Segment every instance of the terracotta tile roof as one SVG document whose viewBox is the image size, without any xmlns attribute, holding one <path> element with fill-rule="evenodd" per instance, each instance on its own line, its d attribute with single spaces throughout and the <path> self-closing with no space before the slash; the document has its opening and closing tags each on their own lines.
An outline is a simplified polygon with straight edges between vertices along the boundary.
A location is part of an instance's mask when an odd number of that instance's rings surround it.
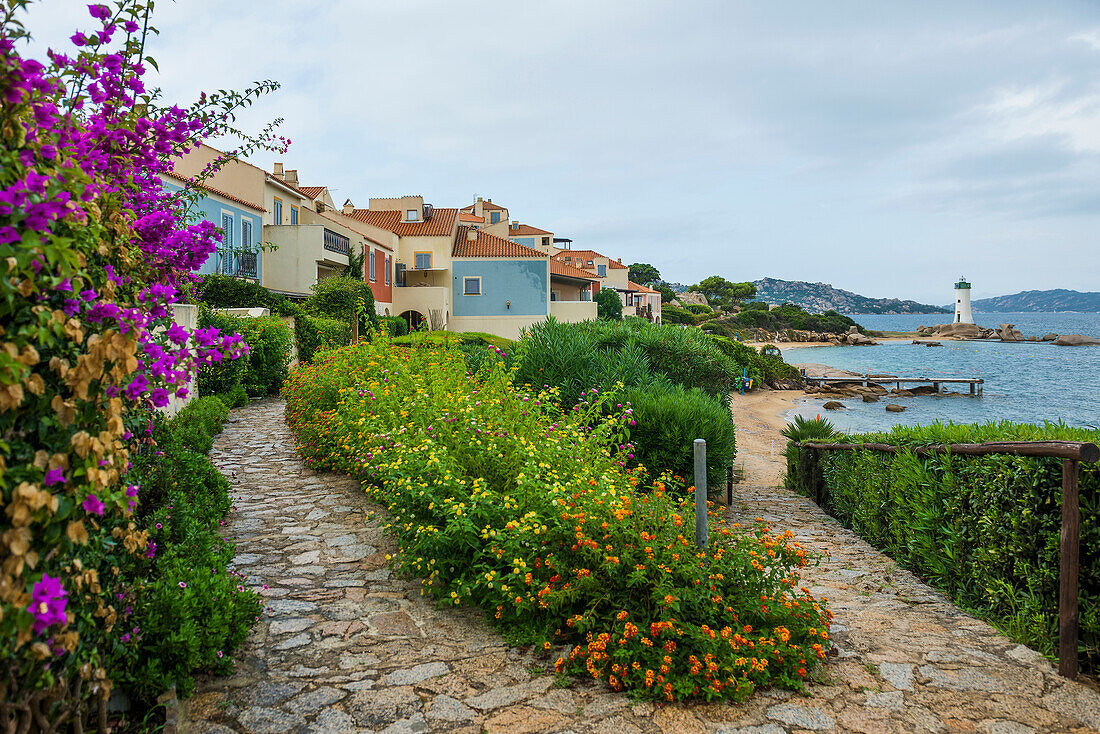
<svg viewBox="0 0 1100 734">
<path fill-rule="evenodd" d="M 271 173 L 266 173 L 268 180 L 272 181 L 283 187 L 284 187 L 294 192 L 303 198 L 312 201 L 313 198 L 297 187 L 284 181 L 283 179 L 277 177 Z"/>
<path fill-rule="evenodd" d="M 326 187 L 320 186 L 322 187 L 298 187 L 301 192 L 312 200 L 314 200 L 323 192 Z"/>
<path fill-rule="evenodd" d="M 592 272 L 577 268 L 565 263 L 552 259 L 550 262 L 550 271 L 551 275 L 559 275 L 559 276 L 596 281 L 597 277 Z"/>
<path fill-rule="evenodd" d="M 597 258 L 605 258 L 609 260 L 608 268 L 615 269 L 629 269 L 619 261 L 613 260 L 602 254 L 592 250 L 564 250 L 554 257 L 561 259 L 570 255 L 574 261 L 580 259 L 582 262 L 593 261 Z"/>
<path fill-rule="evenodd" d="M 193 184 L 200 188 L 207 191 L 223 197 L 259 212 L 265 212 L 266 210 L 262 205 L 251 202 L 203 183 L 204 184 Z M 174 172 L 170 171 L 164 174 L 169 177 L 185 183 L 194 183 L 189 179 L 179 175 Z"/>
<path fill-rule="evenodd" d="M 495 204 L 490 201 L 486 201 L 482 200 L 483 209 L 488 210 L 505 210 L 507 207 L 500 206 Z M 472 204 L 466 207 L 463 207 L 462 211 L 473 212 L 476 205 Z"/>
<path fill-rule="evenodd" d="M 451 236 L 458 214 L 458 210 L 453 208 L 434 208 L 431 219 L 419 222 L 401 222 L 402 212 L 389 210 L 354 209 L 349 216 L 359 221 L 384 229 L 391 231 L 400 236 Z"/>
<path fill-rule="evenodd" d="M 528 225 L 522 224 L 517 227 L 509 225 L 508 230 L 508 236 L 541 235 L 552 235 L 552 232 L 547 231 Z"/>
<path fill-rule="evenodd" d="M 537 250 L 479 230 L 474 230 L 464 226 L 458 226 L 452 252 L 452 257 L 534 258 L 547 259 L 546 254 Z M 475 240 L 468 239 L 468 234 L 472 230 L 478 234 Z"/>
<path fill-rule="evenodd" d="M 460 210 L 459 218 L 459 222 L 482 223 L 485 221 L 484 217 L 479 217 L 465 210 Z"/>
<path fill-rule="evenodd" d="M 632 281 L 628 281 L 631 290 L 644 293 L 658 294 L 661 292 L 645 286 L 635 283 Z"/>
</svg>

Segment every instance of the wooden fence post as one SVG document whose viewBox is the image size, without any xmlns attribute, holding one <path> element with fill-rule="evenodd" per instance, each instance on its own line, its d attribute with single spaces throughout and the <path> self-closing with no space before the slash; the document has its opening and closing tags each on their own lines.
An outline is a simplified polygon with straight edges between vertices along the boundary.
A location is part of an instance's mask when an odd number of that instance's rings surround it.
<svg viewBox="0 0 1100 734">
<path fill-rule="evenodd" d="M 1063 459 L 1062 486 L 1062 522 L 1060 539 L 1059 606 L 1059 673 L 1066 678 L 1076 679 L 1078 670 L 1077 654 L 1078 640 L 1078 590 L 1080 521 L 1078 475 L 1079 465 L 1076 459 Z"/>
</svg>

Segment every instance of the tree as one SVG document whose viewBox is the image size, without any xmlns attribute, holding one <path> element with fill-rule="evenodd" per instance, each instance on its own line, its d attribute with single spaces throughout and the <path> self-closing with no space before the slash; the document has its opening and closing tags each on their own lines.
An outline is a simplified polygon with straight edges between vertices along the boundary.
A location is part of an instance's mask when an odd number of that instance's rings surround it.
<svg viewBox="0 0 1100 734">
<path fill-rule="evenodd" d="M 599 319 L 604 320 L 622 320 L 622 312 L 623 306 L 622 301 L 619 295 L 615 290 L 608 288 L 601 288 L 594 299 L 597 304 L 597 314 Z"/>
<path fill-rule="evenodd" d="M 365 270 L 367 254 L 366 246 L 361 246 L 358 254 L 351 253 L 348 257 L 349 263 L 343 270 L 342 275 L 346 277 L 350 277 L 359 280 L 366 280 L 366 274 Z"/>
<path fill-rule="evenodd" d="M 639 284 L 648 286 L 654 282 L 660 280 L 661 276 L 657 268 L 652 265 L 644 263 L 634 263 L 629 266 L 629 279 L 634 282 Z"/>
<path fill-rule="evenodd" d="M 756 292 L 755 284 L 748 282 L 734 283 L 716 275 L 703 280 L 698 284 L 689 287 L 689 291 L 696 292 L 703 294 L 711 305 L 723 308 L 730 308 L 737 302 L 755 296 Z"/>
<path fill-rule="evenodd" d="M 661 300 L 662 304 L 669 303 L 677 298 L 677 294 L 673 290 L 661 282 L 654 287 L 661 293 Z"/>
</svg>

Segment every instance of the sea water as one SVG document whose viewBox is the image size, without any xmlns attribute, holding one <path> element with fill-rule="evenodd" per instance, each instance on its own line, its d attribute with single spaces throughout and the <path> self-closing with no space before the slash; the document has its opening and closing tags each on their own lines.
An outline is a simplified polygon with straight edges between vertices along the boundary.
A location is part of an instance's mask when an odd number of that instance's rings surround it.
<svg viewBox="0 0 1100 734">
<path fill-rule="evenodd" d="M 970 397 L 968 384 L 944 385 L 954 395 L 896 398 L 887 394 L 874 403 L 863 403 L 860 397 L 838 399 L 846 408 L 827 412 L 821 407 L 828 399 L 809 398 L 789 414 L 826 415 L 839 429 L 851 432 L 883 430 L 897 424 L 911 425 L 935 422 L 976 423 L 995 420 L 1035 423 L 1060 420 L 1075 426 L 1100 427 L 1100 347 L 1059 347 L 1048 343 L 940 340 L 943 347 L 926 347 L 905 342 L 886 342 L 877 346 L 855 347 L 783 348 L 784 359 L 791 363 L 818 363 L 855 372 L 893 373 L 900 376 L 979 377 L 985 380 L 982 397 Z M 1100 338 L 1100 314 L 1062 313 L 999 313 L 974 315 L 976 324 L 992 328 L 1002 323 L 1013 323 L 1027 336 L 1051 333 L 1079 333 Z M 869 329 L 888 331 L 915 331 L 917 326 L 939 324 L 947 315 L 852 315 L 856 321 Z M 885 412 L 888 402 L 906 407 L 903 413 Z"/>
</svg>

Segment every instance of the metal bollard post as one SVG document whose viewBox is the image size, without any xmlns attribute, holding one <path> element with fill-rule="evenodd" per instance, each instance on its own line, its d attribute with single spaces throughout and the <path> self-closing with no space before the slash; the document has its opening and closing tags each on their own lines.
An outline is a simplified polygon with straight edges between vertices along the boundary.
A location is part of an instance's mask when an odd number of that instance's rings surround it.
<svg viewBox="0 0 1100 734">
<path fill-rule="evenodd" d="M 705 549 L 708 544 L 707 509 L 706 443 L 704 439 L 697 439 L 693 442 L 694 450 L 695 496 L 696 544 L 699 548 Z"/>
</svg>

